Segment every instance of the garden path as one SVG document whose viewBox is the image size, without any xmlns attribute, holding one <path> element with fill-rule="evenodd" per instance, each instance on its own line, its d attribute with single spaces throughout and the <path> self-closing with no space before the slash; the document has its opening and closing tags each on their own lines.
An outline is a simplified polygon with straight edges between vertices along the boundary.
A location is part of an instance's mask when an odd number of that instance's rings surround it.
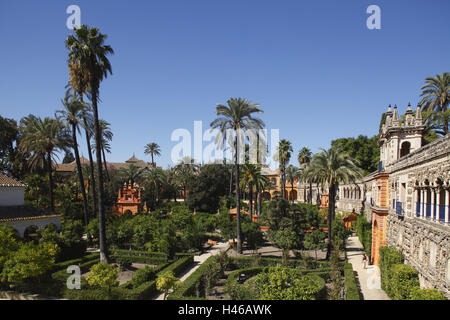
<svg viewBox="0 0 450 320">
<path fill-rule="evenodd" d="M 367 269 L 363 269 L 362 262 L 362 258 L 364 251 L 363 247 L 357 236 L 352 236 L 347 239 L 346 246 L 346 250 L 348 262 L 351 263 L 355 272 L 363 298 L 363 300 L 390 300 L 385 291 L 381 289 L 381 285 L 380 270 L 378 266 L 368 264 Z"/>
<path fill-rule="evenodd" d="M 217 242 L 217 244 L 212 246 L 208 251 L 200 255 L 196 256 L 194 256 L 194 260 L 195 264 L 189 269 L 180 277 L 180 281 L 182 282 L 186 280 L 193 272 L 199 268 L 201 264 L 205 262 L 210 256 L 213 256 L 219 254 L 222 250 L 226 250 L 228 247 L 228 241 L 224 241 L 226 242 Z M 159 295 L 153 300 L 163 300 L 164 296 L 164 292 L 163 293 Z"/>
</svg>

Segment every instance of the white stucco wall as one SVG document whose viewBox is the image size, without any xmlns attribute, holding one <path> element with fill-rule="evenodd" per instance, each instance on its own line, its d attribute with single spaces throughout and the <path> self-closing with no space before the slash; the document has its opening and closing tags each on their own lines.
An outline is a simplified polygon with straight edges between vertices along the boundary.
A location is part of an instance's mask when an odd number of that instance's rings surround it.
<svg viewBox="0 0 450 320">
<path fill-rule="evenodd" d="M 15 228 L 22 238 L 27 227 L 32 226 L 37 226 L 35 227 L 41 228 L 45 227 L 49 224 L 54 224 L 57 228 L 57 230 L 60 230 L 61 226 L 60 217 L 48 217 L 50 218 L 45 218 L 29 220 L 23 220 L 8 222 L 3 222 Z"/>
<path fill-rule="evenodd" d="M 0 187 L 0 206 L 17 206 L 24 205 L 24 192 L 25 188 L 23 187 Z"/>
</svg>

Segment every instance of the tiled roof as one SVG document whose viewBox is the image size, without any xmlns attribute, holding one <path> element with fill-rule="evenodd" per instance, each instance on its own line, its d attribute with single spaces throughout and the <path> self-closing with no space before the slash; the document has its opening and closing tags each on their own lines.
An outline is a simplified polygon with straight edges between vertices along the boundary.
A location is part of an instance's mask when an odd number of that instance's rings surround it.
<svg viewBox="0 0 450 320">
<path fill-rule="evenodd" d="M 0 174 L 0 186 L 7 187 L 25 187 L 26 185 L 21 182 L 10 177 L 1 173 Z"/>
<path fill-rule="evenodd" d="M 0 206 L 0 222 L 16 221 L 21 220 L 30 220 L 61 216 L 53 213 L 54 212 L 47 211 L 40 209 L 27 205 L 21 206 Z"/>
<path fill-rule="evenodd" d="M 127 168 L 130 164 L 133 164 L 141 168 L 145 167 L 150 168 L 151 164 L 146 162 L 142 160 L 140 160 L 133 156 L 133 157 L 128 160 L 125 162 L 106 162 L 108 169 L 114 170 L 118 170 L 123 168 Z M 76 163 L 75 161 L 67 164 L 56 164 L 54 165 L 57 172 L 72 172 L 76 170 Z M 83 166 L 83 164 L 88 165 L 90 161 L 84 158 L 80 158 L 80 161 Z"/>
</svg>

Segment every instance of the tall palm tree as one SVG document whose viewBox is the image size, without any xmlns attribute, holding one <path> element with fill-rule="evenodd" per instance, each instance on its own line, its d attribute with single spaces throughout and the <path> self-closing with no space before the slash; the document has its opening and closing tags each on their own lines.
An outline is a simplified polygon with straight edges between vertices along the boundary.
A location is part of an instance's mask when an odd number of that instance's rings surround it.
<svg viewBox="0 0 450 320">
<path fill-rule="evenodd" d="M 83 209 L 85 224 L 87 226 L 89 221 L 88 214 L 88 208 L 87 197 L 85 188 L 83 175 L 79 153 L 77 138 L 77 134 L 80 130 L 80 126 L 83 120 L 83 116 L 87 108 L 85 104 L 83 103 L 75 96 L 70 93 L 70 89 L 66 93 L 65 97 L 62 101 L 63 109 L 56 111 L 55 115 L 56 117 L 65 121 L 66 127 L 70 132 L 72 136 L 72 145 L 75 155 L 75 159 L 77 167 L 77 171 L 80 187 L 81 192 L 83 200 Z"/>
<path fill-rule="evenodd" d="M 21 120 L 21 125 L 22 137 L 19 143 L 19 147 L 22 151 L 30 154 L 29 165 L 32 170 L 39 168 L 46 170 L 48 174 L 49 186 L 50 209 L 54 212 L 54 204 L 52 166 L 52 162 L 56 157 L 56 153 L 62 150 L 66 151 L 67 147 L 71 146 L 71 141 L 70 136 L 65 129 L 63 123 L 58 119 L 54 119 L 47 117 L 43 119 L 37 117 L 33 115 L 29 115 Z"/>
<path fill-rule="evenodd" d="M 110 182 L 110 178 L 107 166 L 105 151 L 109 153 L 110 153 L 111 149 L 110 143 L 112 140 L 113 134 L 111 130 L 110 123 L 102 119 L 99 119 L 99 123 L 101 132 L 101 145 L 102 161 L 104 166 L 106 177 Z M 95 150 L 95 146 L 93 149 Z"/>
<path fill-rule="evenodd" d="M 279 143 L 278 150 L 278 155 L 279 167 L 281 175 L 281 197 L 284 198 L 286 197 L 285 192 L 286 194 L 285 186 L 286 188 L 286 168 L 288 163 L 289 163 L 291 156 L 291 152 L 293 151 L 291 142 L 285 139 L 281 139 Z"/>
<path fill-rule="evenodd" d="M 328 150 L 321 149 L 320 153 L 314 155 L 308 171 L 309 176 L 324 185 L 327 185 L 329 190 L 328 228 L 328 241 L 327 258 L 330 255 L 332 242 L 332 222 L 335 216 L 335 209 L 336 193 L 340 183 L 354 183 L 357 179 L 362 177 L 362 171 L 347 153 L 344 152 L 337 148 L 331 148 Z"/>
<path fill-rule="evenodd" d="M 299 172 L 298 168 L 292 165 L 289 165 L 286 170 L 286 176 L 288 181 L 291 185 L 291 196 L 289 200 L 291 200 L 293 203 L 295 199 L 293 195 L 294 193 L 294 185 L 296 181 L 297 181 L 299 176 Z"/>
<path fill-rule="evenodd" d="M 448 125 L 450 116 L 447 112 L 450 101 L 450 73 L 446 72 L 442 74 L 437 75 L 433 78 L 429 77 L 425 79 L 426 84 L 421 87 L 422 92 L 421 95 L 422 99 L 419 104 L 422 108 L 422 110 L 426 111 L 435 110 L 442 115 L 441 119 L 443 126 L 444 135 L 448 135 Z"/>
<path fill-rule="evenodd" d="M 85 110 L 83 114 L 83 127 L 85 131 L 85 136 L 88 153 L 90 173 L 90 179 L 89 188 L 91 191 L 93 202 L 92 211 L 93 209 L 93 217 L 95 217 L 97 210 L 97 195 L 94 163 L 92 154 L 91 139 L 94 135 L 94 121 L 91 109 L 92 106 L 89 105 L 89 110 Z M 79 60 L 69 60 L 68 63 L 69 67 L 70 85 L 78 96 L 82 103 L 84 94 L 88 94 L 90 89 L 90 82 L 89 78 L 90 76 L 88 70 L 83 66 Z"/>
<path fill-rule="evenodd" d="M 156 165 L 154 161 L 154 156 L 159 156 L 161 155 L 161 151 L 160 147 L 157 143 L 153 142 L 149 143 L 145 146 L 144 154 L 148 155 L 149 153 L 151 156 L 152 162 L 152 166 L 156 166 Z"/>
<path fill-rule="evenodd" d="M 236 202 L 237 216 L 236 220 L 237 224 L 237 248 L 238 254 L 242 252 L 241 226 L 240 219 L 240 193 L 239 180 L 240 176 L 239 163 L 240 156 L 239 151 L 239 143 L 244 143 L 243 133 L 247 130 L 257 130 L 262 129 L 265 125 L 261 119 L 253 117 L 255 113 L 263 113 L 258 104 L 254 104 L 246 99 L 242 98 L 230 98 L 226 105 L 218 104 L 216 108 L 216 113 L 218 117 L 210 123 L 211 129 L 217 129 L 221 132 L 222 136 L 218 135 L 215 141 L 219 148 L 223 146 L 224 137 L 228 130 L 232 130 L 235 135 L 234 140 L 235 181 L 236 189 Z"/>
<path fill-rule="evenodd" d="M 100 33 L 98 28 L 82 25 L 81 27 L 74 29 L 74 35 L 69 35 L 66 40 L 65 44 L 69 51 L 69 62 L 78 63 L 89 81 L 89 85 L 94 118 L 95 137 L 97 168 L 98 194 L 99 239 L 100 247 L 100 262 L 108 262 L 108 253 L 106 241 L 105 214 L 104 209 L 104 191 L 101 158 L 101 133 L 99 121 L 98 102 L 100 84 L 103 79 L 107 78 L 108 74 L 112 74 L 112 68 L 107 56 L 114 53 L 113 49 L 108 45 L 104 45 L 107 35 Z"/>
<path fill-rule="evenodd" d="M 252 216 L 253 210 L 253 200 L 254 190 L 256 179 L 258 174 L 258 170 L 260 173 L 260 168 L 259 166 L 255 164 L 245 163 L 242 167 L 241 175 L 240 180 L 241 186 L 239 186 L 243 189 L 247 189 L 248 190 L 249 198 L 249 210 L 250 216 Z"/>
<path fill-rule="evenodd" d="M 299 165 L 300 170 L 300 178 L 304 183 L 309 182 L 309 186 L 310 194 L 309 192 L 308 202 L 312 204 L 312 183 L 311 179 L 307 180 L 307 175 L 303 174 L 307 171 L 308 166 L 311 161 L 312 154 L 309 148 L 305 147 L 303 147 L 303 148 L 299 150 L 298 157 L 297 157 Z M 304 199 L 306 202 L 306 188 L 304 188 Z"/>
</svg>

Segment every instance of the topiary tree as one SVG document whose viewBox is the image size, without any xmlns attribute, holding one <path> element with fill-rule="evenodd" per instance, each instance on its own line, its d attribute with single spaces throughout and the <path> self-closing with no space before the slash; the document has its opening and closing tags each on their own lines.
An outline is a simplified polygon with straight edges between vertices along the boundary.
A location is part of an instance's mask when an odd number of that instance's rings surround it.
<svg viewBox="0 0 450 320">
<path fill-rule="evenodd" d="M 172 271 L 166 271 L 165 273 L 159 274 L 157 279 L 156 286 L 157 290 L 162 291 L 164 292 L 164 296 L 163 299 L 166 300 L 166 298 L 169 292 L 169 290 L 173 289 L 176 285 L 178 283 L 179 279 L 175 277 Z"/>
<path fill-rule="evenodd" d="M 111 288 L 118 284 L 117 278 L 118 274 L 117 269 L 108 264 L 104 262 L 99 263 L 92 266 L 89 273 L 86 277 L 86 279 L 89 285 L 94 287 L 107 288 L 109 295 L 111 292 Z"/>
<path fill-rule="evenodd" d="M 283 255 L 282 262 L 285 266 L 287 264 L 287 260 L 289 255 L 289 251 L 296 248 L 297 247 L 299 242 L 298 235 L 292 228 L 287 228 L 283 230 L 281 230 L 273 231 L 272 236 L 272 238 L 276 245 L 280 247 L 282 249 Z"/>
<path fill-rule="evenodd" d="M 304 248 L 310 250 L 314 250 L 315 252 L 315 258 L 317 261 L 317 250 L 322 250 L 326 248 L 326 245 L 324 241 L 326 237 L 325 233 L 318 229 L 316 229 L 311 232 L 306 234 L 305 239 L 303 243 Z"/>
</svg>

